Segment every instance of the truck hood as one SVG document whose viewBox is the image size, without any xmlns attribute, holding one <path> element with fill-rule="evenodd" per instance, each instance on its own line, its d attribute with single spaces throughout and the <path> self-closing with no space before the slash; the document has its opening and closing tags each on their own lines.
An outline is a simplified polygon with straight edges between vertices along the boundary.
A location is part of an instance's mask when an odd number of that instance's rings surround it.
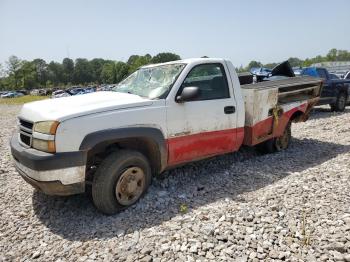
<svg viewBox="0 0 350 262">
<path fill-rule="evenodd" d="M 50 99 L 24 104 L 22 108 L 19 116 L 24 119 L 35 122 L 39 121 L 52 120 L 63 121 L 75 117 L 107 111 L 123 109 L 135 107 L 140 107 L 147 106 L 152 104 L 152 100 L 147 99 L 133 94 L 113 92 L 106 92 L 102 91 L 88 94 L 52 99 Z"/>
</svg>

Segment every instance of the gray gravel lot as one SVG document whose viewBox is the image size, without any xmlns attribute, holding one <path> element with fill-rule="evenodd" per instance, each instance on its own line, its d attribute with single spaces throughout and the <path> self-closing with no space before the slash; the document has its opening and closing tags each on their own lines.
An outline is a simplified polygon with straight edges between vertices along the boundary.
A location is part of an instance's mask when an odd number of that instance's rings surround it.
<svg viewBox="0 0 350 262">
<path fill-rule="evenodd" d="M 15 127 L 19 107 L 0 105 L 0 208 L 0 261 L 101 261 L 205 261 L 209 260 L 220 261 L 350 261 L 350 108 L 344 113 L 331 113 L 327 107 L 318 108 L 308 122 L 292 125 L 293 139 L 291 147 L 286 151 L 270 155 L 261 155 L 248 147 L 238 152 L 188 165 L 165 173 L 161 179 L 155 179 L 145 198 L 132 208 L 113 216 L 105 216 L 97 212 L 86 195 L 67 197 L 48 197 L 36 191 L 22 180 L 14 169 L 9 150 L 8 141 Z"/>
</svg>

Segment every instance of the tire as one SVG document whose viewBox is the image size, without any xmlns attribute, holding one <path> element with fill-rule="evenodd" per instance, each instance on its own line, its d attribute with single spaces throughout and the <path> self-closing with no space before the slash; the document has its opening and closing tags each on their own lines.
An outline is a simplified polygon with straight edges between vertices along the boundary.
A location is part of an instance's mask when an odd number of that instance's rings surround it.
<svg viewBox="0 0 350 262">
<path fill-rule="evenodd" d="M 343 112 L 345 110 L 347 97 L 346 94 L 347 93 L 341 92 L 337 97 L 335 104 L 330 104 L 331 110 L 332 111 Z"/>
<path fill-rule="evenodd" d="M 139 152 L 128 150 L 122 150 L 112 153 L 104 159 L 94 175 L 92 186 L 92 196 L 93 202 L 96 208 L 103 213 L 110 215 L 117 213 L 134 204 L 145 194 L 151 182 L 152 176 L 150 164 L 145 156 Z"/>
<path fill-rule="evenodd" d="M 289 147 L 291 140 L 291 124 L 290 120 L 287 124 L 282 136 L 275 138 L 270 139 L 258 145 L 257 146 L 258 151 L 262 152 L 263 153 L 272 153 L 281 151 L 286 149 Z"/>
</svg>

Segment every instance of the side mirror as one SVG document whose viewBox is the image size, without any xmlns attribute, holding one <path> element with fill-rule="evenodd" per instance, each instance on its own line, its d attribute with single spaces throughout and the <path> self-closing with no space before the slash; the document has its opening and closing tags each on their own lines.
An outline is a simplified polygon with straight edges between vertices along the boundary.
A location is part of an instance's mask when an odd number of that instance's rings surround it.
<svg viewBox="0 0 350 262">
<path fill-rule="evenodd" d="M 200 91 L 198 87 L 192 86 L 188 86 L 190 87 L 184 87 L 180 95 L 176 97 L 176 102 L 180 103 L 193 100 L 195 98 L 199 96 Z"/>
</svg>

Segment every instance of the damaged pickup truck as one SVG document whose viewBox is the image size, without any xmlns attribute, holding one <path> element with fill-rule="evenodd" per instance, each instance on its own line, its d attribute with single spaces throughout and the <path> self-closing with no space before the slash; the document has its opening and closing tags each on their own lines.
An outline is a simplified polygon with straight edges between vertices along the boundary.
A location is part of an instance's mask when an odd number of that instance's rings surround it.
<svg viewBox="0 0 350 262">
<path fill-rule="evenodd" d="M 293 77 L 272 81 L 241 85 L 237 74 L 231 62 L 223 59 L 202 58 L 177 61 L 141 67 L 118 85 L 113 92 L 98 92 L 84 95 L 41 101 L 25 104 L 18 117 L 18 130 L 11 139 L 11 149 L 16 168 L 21 176 L 30 184 L 47 194 L 54 195 L 68 195 L 82 193 L 91 188 L 93 201 L 97 209 L 107 214 L 113 214 L 135 203 L 146 191 L 151 182 L 151 177 L 168 169 L 190 162 L 238 150 L 242 145 L 258 146 L 260 150 L 270 153 L 286 149 L 291 141 L 291 122 L 306 121 L 311 110 L 318 101 L 322 84 L 320 79 L 309 77 Z"/>
</svg>

